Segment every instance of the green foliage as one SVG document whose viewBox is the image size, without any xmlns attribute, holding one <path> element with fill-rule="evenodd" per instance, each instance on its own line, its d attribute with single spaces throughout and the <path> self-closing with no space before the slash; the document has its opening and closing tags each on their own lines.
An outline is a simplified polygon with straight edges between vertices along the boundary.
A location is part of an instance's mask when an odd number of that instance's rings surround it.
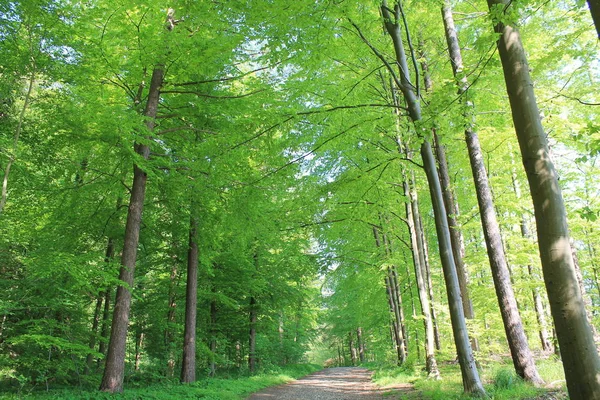
<svg viewBox="0 0 600 400">
<path fill-rule="evenodd" d="M 232 400 L 245 398 L 250 394 L 267 387 L 287 383 L 295 379 L 319 370 L 320 366 L 312 364 L 296 364 L 287 366 L 276 371 L 270 371 L 249 377 L 227 378 L 218 378 L 201 380 L 189 385 L 172 384 L 162 384 L 133 388 L 122 394 L 110 394 L 94 391 L 88 391 L 73 389 L 55 390 L 45 393 L 33 393 L 20 395 L 14 398 L 25 399 L 53 399 L 57 400 L 70 399 L 92 399 L 96 400 L 111 399 L 153 399 L 157 400 L 168 399 L 195 399 L 200 398 L 218 400 Z M 0 398 L 13 399 L 10 395 L 3 397 L 0 393 Z"/>
</svg>

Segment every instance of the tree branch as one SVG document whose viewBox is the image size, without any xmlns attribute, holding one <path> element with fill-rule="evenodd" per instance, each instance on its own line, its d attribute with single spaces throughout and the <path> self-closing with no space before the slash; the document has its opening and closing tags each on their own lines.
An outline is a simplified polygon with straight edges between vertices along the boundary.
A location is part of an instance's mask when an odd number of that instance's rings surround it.
<svg viewBox="0 0 600 400">
<path fill-rule="evenodd" d="M 216 96 L 203 93 L 197 91 L 177 90 L 165 90 L 161 91 L 161 94 L 192 94 L 201 97 L 216 99 L 234 99 L 246 97 L 265 91 L 265 89 L 261 89 L 259 90 L 239 95 L 223 96 Z"/>
<path fill-rule="evenodd" d="M 398 87 L 404 87 L 398 79 L 393 69 L 389 63 L 385 58 L 368 40 L 364 35 L 360 29 L 353 21 L 349 19 L 349 21 L 357 31 L 358 34 L 362 40 L 372 51 L 384 64 L 390 73 L 395 82 Z"/>
</svg>

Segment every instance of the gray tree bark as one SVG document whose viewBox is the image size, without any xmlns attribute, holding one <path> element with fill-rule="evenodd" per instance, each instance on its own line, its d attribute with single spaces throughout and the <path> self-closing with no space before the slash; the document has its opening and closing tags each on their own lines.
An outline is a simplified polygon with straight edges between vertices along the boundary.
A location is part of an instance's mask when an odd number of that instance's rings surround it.
<svg viewBox="0 0 600 400">
<path fill-rule="evenodd" d="M 500 35 L 497 44 L 503 68 L 513 119 L 534 206 L 538 240 L 544 278 L 561 351 L 569 395 L 572 400 L 600 400 L 600 361 L 578 283 L 572 257 L 564 202 L 554 166 L 550 158 L 547 140 L 542 126 L 524 49 L 517 28 L 496 21 L 495 30 Z M 488 0 L 489 9 L 507 9 L 510 5 L 510 0 Z"/>
<path fill-rule="evenodd" d="M 431 146 L 427 140 L 423 140 L 421 147 L 421 153 L 426 173 L 433 205 L 440 252 L 448 296 L 448 300 L 455 342 L 462 373 L 464 392 L 478 396 L 485 396 L 486 394 L 477 371 L 466 327 L 459 283 L 453 256 L 447 219 L 447 215 Z M 405 97 L 411 119 L 415 123 L 421 119 L 420 104 L 407 75 L 408 70 L 399 23 L 404 16 L 401 1 L 396 1 L 393 11 L 387 5 L 387 1 L 383 0 L 381 8 L 385 26 L 393 41 L 397 63 L 402 69 L 401 74 L 407 81 L 407 85 L 403 85 L 402 92 L 410 92 Z M 411 56 L 415 61 L 415 54 L 411 47 Z M 410 43 L 409 37 L 406 41 Z"/>
<path fill-rule="evenodd" d="M 469 105 L 465 104 L 464 111 L 466 119 L 465 138 L 478 201 L 479 211 L 497 298 L 514 366 L 517 374 L 527 381 L 535 385 L 540 385 L 544 382 L 539 375 L 525 333 L 512 287 L 510 275 L 503 246 L 502 239 L 487 174 L 477 133 L 472 128 L 472 117 Z M 445 1 L 442 11 L 450 57 L 452 61 L 454 75 L 457 80 L 460 94 L 465 94 L 467 90 L 463 79 L 462 83 L 457 71 L 462 70 L 462 57 L 449 1 Z"/>
<path fill-rule="evenodd" d="M 422 241 L 422 229 L 418 207 L 418 203 L 416 189 L 413 182 L 412 191 L 405 179 L 404 186 L 405 196 L 410 200 L 405 203 L 407 222 L 411 239 L 411 246 L 419 299 L 421 306 L 422 315 L 424 319 L 425 333 L 426 370 L 429 377 L 436 379 L 441 378 L 435 357 L 435 349 L 434 330 L 429 301 L 429 295 L 425 277 L 425 259 L 424 254 L 425 250 Z"/>
</svg>

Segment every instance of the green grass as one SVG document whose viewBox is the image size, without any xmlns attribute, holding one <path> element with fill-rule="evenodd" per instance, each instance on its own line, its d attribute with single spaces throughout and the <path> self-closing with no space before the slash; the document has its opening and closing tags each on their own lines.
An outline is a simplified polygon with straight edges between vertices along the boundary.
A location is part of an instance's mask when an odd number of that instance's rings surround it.
<svg viewBox="0 0 600 400">
<path fill-rule="evenodd" d="M 485 389 L 490 398 L 496 400 L 534 399 L 551 390 L 564 393 L 566 389 L 561 362 L 553 358 L 536 361 L 536 363 L 540 374 L 547 384 L 552 384 L 552 388 L 536 388 L 523 382 L 515 373 L 510 359 L 505 359 L 501 361 L 481 360 L 482 365 L 480 373 Z M 423 399 L 436 400 L 462 400 L 472 398 L 463 394 L 461 374 L 459 365 L 449 360 L 439 360 L 439 367 L 442 379 L 437 381 L 428 379 L 422 365 L 417 364 L 409 368 L 378 368 L 374 375 L 374 381 L 382 387 L 404 383 L 411 383 L 420 392 Z"/>
<path fill-rule="evenodd" d="M 188 385 L 171 383 L 167 384 L 156 384 L 141 388 L 125 388 L 124 393 L 112 395 L 94 390 L 65 389 L 21 395 L 14 394 L 0 395 L 0 399 L 15 399 L 68 400 L 72 399 L 87 400 L 115 399 L 124 400 L 153 400 L 192 399 L 219 400 L 236 400 L 245 398 L 250 394 L 267 387 L 286 383 L 321 369 L 321 366 L 313 364 L 288 365 L 279 371 L 269 372 L 249 377 L 242 377 L 225 379 L 221 378 L 204 379 Z"/>
</svg>

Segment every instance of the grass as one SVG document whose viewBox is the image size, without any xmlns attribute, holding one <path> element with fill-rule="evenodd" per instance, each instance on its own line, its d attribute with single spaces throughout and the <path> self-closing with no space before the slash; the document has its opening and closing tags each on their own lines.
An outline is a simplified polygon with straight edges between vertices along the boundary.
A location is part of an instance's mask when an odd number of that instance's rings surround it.
<svg viewBox="0 0 600 400">
<path fill-rule="evenodd" d="M 566 398 L 566 393 L 564 377 L 560 361 L 552 357 L 548 359 L 537 360 L 538 371 L 550 388 L 536 388 L 524 382 L 515 373 L 510 359 L 494 360 L 481 360 L 480 375 L 486 391 L 490 398 L 496 400 L 503 400 L 524 399 L 533 400 L 552 390 L 554 398 Z M 422 365 L 416 365 L 405 368 L 401 367 L 391 368 L 377 368 L 373 380 L 380 386 L 390 386 L 397 384 L 409 383 L 414 385 L 415 389 L 419 392 L 422 399 L 435 400 L 461 400 L 472 398 L 463 394 L 462 378 L 459 365 L 452 360 L 439 359 L 438 364 L 442 379 L 437 381 L 428 379 Z M 407 399 L 411 396 L 405 396 L 400 399 Z"/>
<path fill-rule="evenodd" d="M 148 400 L 196 399 L 213 400 L 236 400 L 245 398 L 250 394 L 267 387 L 287 383 L 295 379 L 319 370 L 321 366 L 313 364 L 298 364 L 287 366 L 279 371 L 267 372 L 249 377 L 204 379 L 188 385 L 170 383 L 154 384 L 146 387 L 126 388 L 123 394 L 109 394 L 100 392 L 96 390 L 83 390 L 75 388 L 56 390 L 22 395 L 12 394 L 0 395 L 0 399 L 8 399 L 72 400 L 100 400 L 104 399 L 135 400 Z"/>
</svg>

